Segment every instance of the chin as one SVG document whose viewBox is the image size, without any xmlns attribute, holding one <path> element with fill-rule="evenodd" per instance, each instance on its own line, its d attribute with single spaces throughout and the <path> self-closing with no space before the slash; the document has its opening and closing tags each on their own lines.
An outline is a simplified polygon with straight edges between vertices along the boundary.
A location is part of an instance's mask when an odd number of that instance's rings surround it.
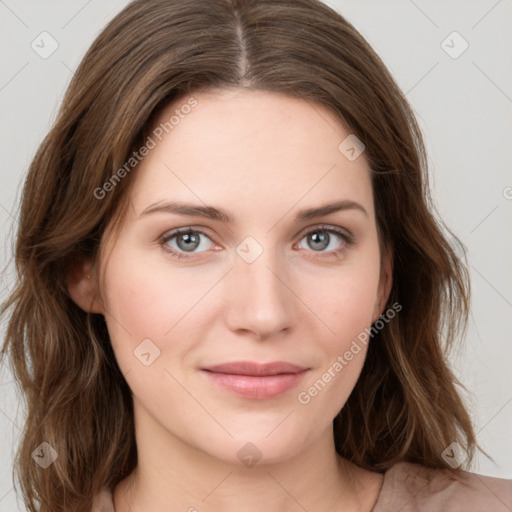
<svg viewBox="0 0 512 512">
<path fill-rule="evenodd" d="M 279 427 L 269 436 L 267 430 L 253 428 L 245 432 L 233 433 L 235 439 L 213 441 L 204 451 L 212 456 L 229 464 L 235 464 L 250 468 L 256 466 L 267 465 L 286 461 L 298 455 L 306 443 L 305 433 L 293 432 L 278 432 Z"/>
</svg>

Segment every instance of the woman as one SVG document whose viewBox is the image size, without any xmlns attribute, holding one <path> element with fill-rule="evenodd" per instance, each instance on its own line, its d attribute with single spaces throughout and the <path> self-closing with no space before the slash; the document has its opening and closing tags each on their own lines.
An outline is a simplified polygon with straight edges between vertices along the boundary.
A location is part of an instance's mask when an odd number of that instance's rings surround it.
<svg viewBox="0 0 512 512">
<path fill-rule="evenodd" d="M 56 122 L 36 154 L 25 184 L 16 252 L 18 284 L 2 310 L 11 312 L 4 349 L 27 399 L 27 424 L 16 462 L 25 502 L 30 511 L 270 510 L 419 511 L 442 510 L 511 510 L 512 482 L 467 472 L 477 446 L 473 426 L 443 354 L 465 325 L 470 298 L 467 272 L 446 240 L 430 201 L 422 137 L 408 104 L 379 58 L 347 20 L 317 1 L 195 1 L 137 0 L 124 9 L 96 39 L 76 72 Z"/>
</svg>

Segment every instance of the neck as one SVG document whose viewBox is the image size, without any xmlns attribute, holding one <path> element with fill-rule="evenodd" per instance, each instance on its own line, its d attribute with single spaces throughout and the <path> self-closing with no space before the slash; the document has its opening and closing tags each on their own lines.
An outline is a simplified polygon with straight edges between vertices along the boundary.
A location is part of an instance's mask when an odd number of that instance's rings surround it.
<svg viewBox="0 0 512 512">
<path fill-rule="evenodd" d="M 318 512 L 336 510 L 351 511 L 370 511 L 377 498 L 382 482 L 382 475 L 366 471 L 343 459 L 336 453 L 331 428 L 324 432 L 316 440 L 297 455 L 288 459 L 266 464 L 258 463 L 251 467 L 223 461 L 185 443 L 155 422 L 149 421 L 147 417 L 142 422 L 140 416 L 136 426 L 138 457 L 138 464 L 133 473 L 115 487 L 113 495 L 116 512 L 158 512 L 162 511 L 215 512 L 227 512 L 244 510 L 244 512 L 283 512 L 305 510 L 314 510 Z"/>
</svg>

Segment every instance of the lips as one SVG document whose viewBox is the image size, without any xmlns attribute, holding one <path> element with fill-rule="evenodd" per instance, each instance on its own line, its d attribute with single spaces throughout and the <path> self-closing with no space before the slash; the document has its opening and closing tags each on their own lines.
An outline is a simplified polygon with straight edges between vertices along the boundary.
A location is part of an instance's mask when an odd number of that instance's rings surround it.
<svg viewBox="0 0 512 512">
<path fill-rule="evenodd" d="M 248 361 L 238 361 L 201 368 L 201 374 L 211 382 L 223 389 L 243 397 L 258 400 L 268 399 L 277 397 L 297 386 L 309 368 L 282 361 L 262 364 Z"/>
<path fill-rule="evenodd" d="M 282 361 L 263 364 L 254 362 L 244 361 L 236 361 L 238 362 L 226 363 L 203 368 L 203 370 L 219 373 L 238 375 L 261 376 L 265 376 L 283 374 L 295 374 L 307 370 L 307 368 Z"/>
</svg>

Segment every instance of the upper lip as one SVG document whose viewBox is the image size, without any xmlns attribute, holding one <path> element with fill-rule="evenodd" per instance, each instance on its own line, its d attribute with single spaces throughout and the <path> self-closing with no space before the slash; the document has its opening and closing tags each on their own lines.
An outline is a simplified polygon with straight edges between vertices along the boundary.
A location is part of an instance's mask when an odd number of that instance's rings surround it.
<svg viewBox="0 0 512 512">
<path fill-rule="evenodd" d="M 265 376 L 283 374 L 289 374 L 298 373 L 307 370 L 308 368 L 282 361 L 267 363 L 260 363 L 248 361 L 237 361 L 201 368 L 204 370 L 217 373 L 254 376 Z"/>
</svg>

